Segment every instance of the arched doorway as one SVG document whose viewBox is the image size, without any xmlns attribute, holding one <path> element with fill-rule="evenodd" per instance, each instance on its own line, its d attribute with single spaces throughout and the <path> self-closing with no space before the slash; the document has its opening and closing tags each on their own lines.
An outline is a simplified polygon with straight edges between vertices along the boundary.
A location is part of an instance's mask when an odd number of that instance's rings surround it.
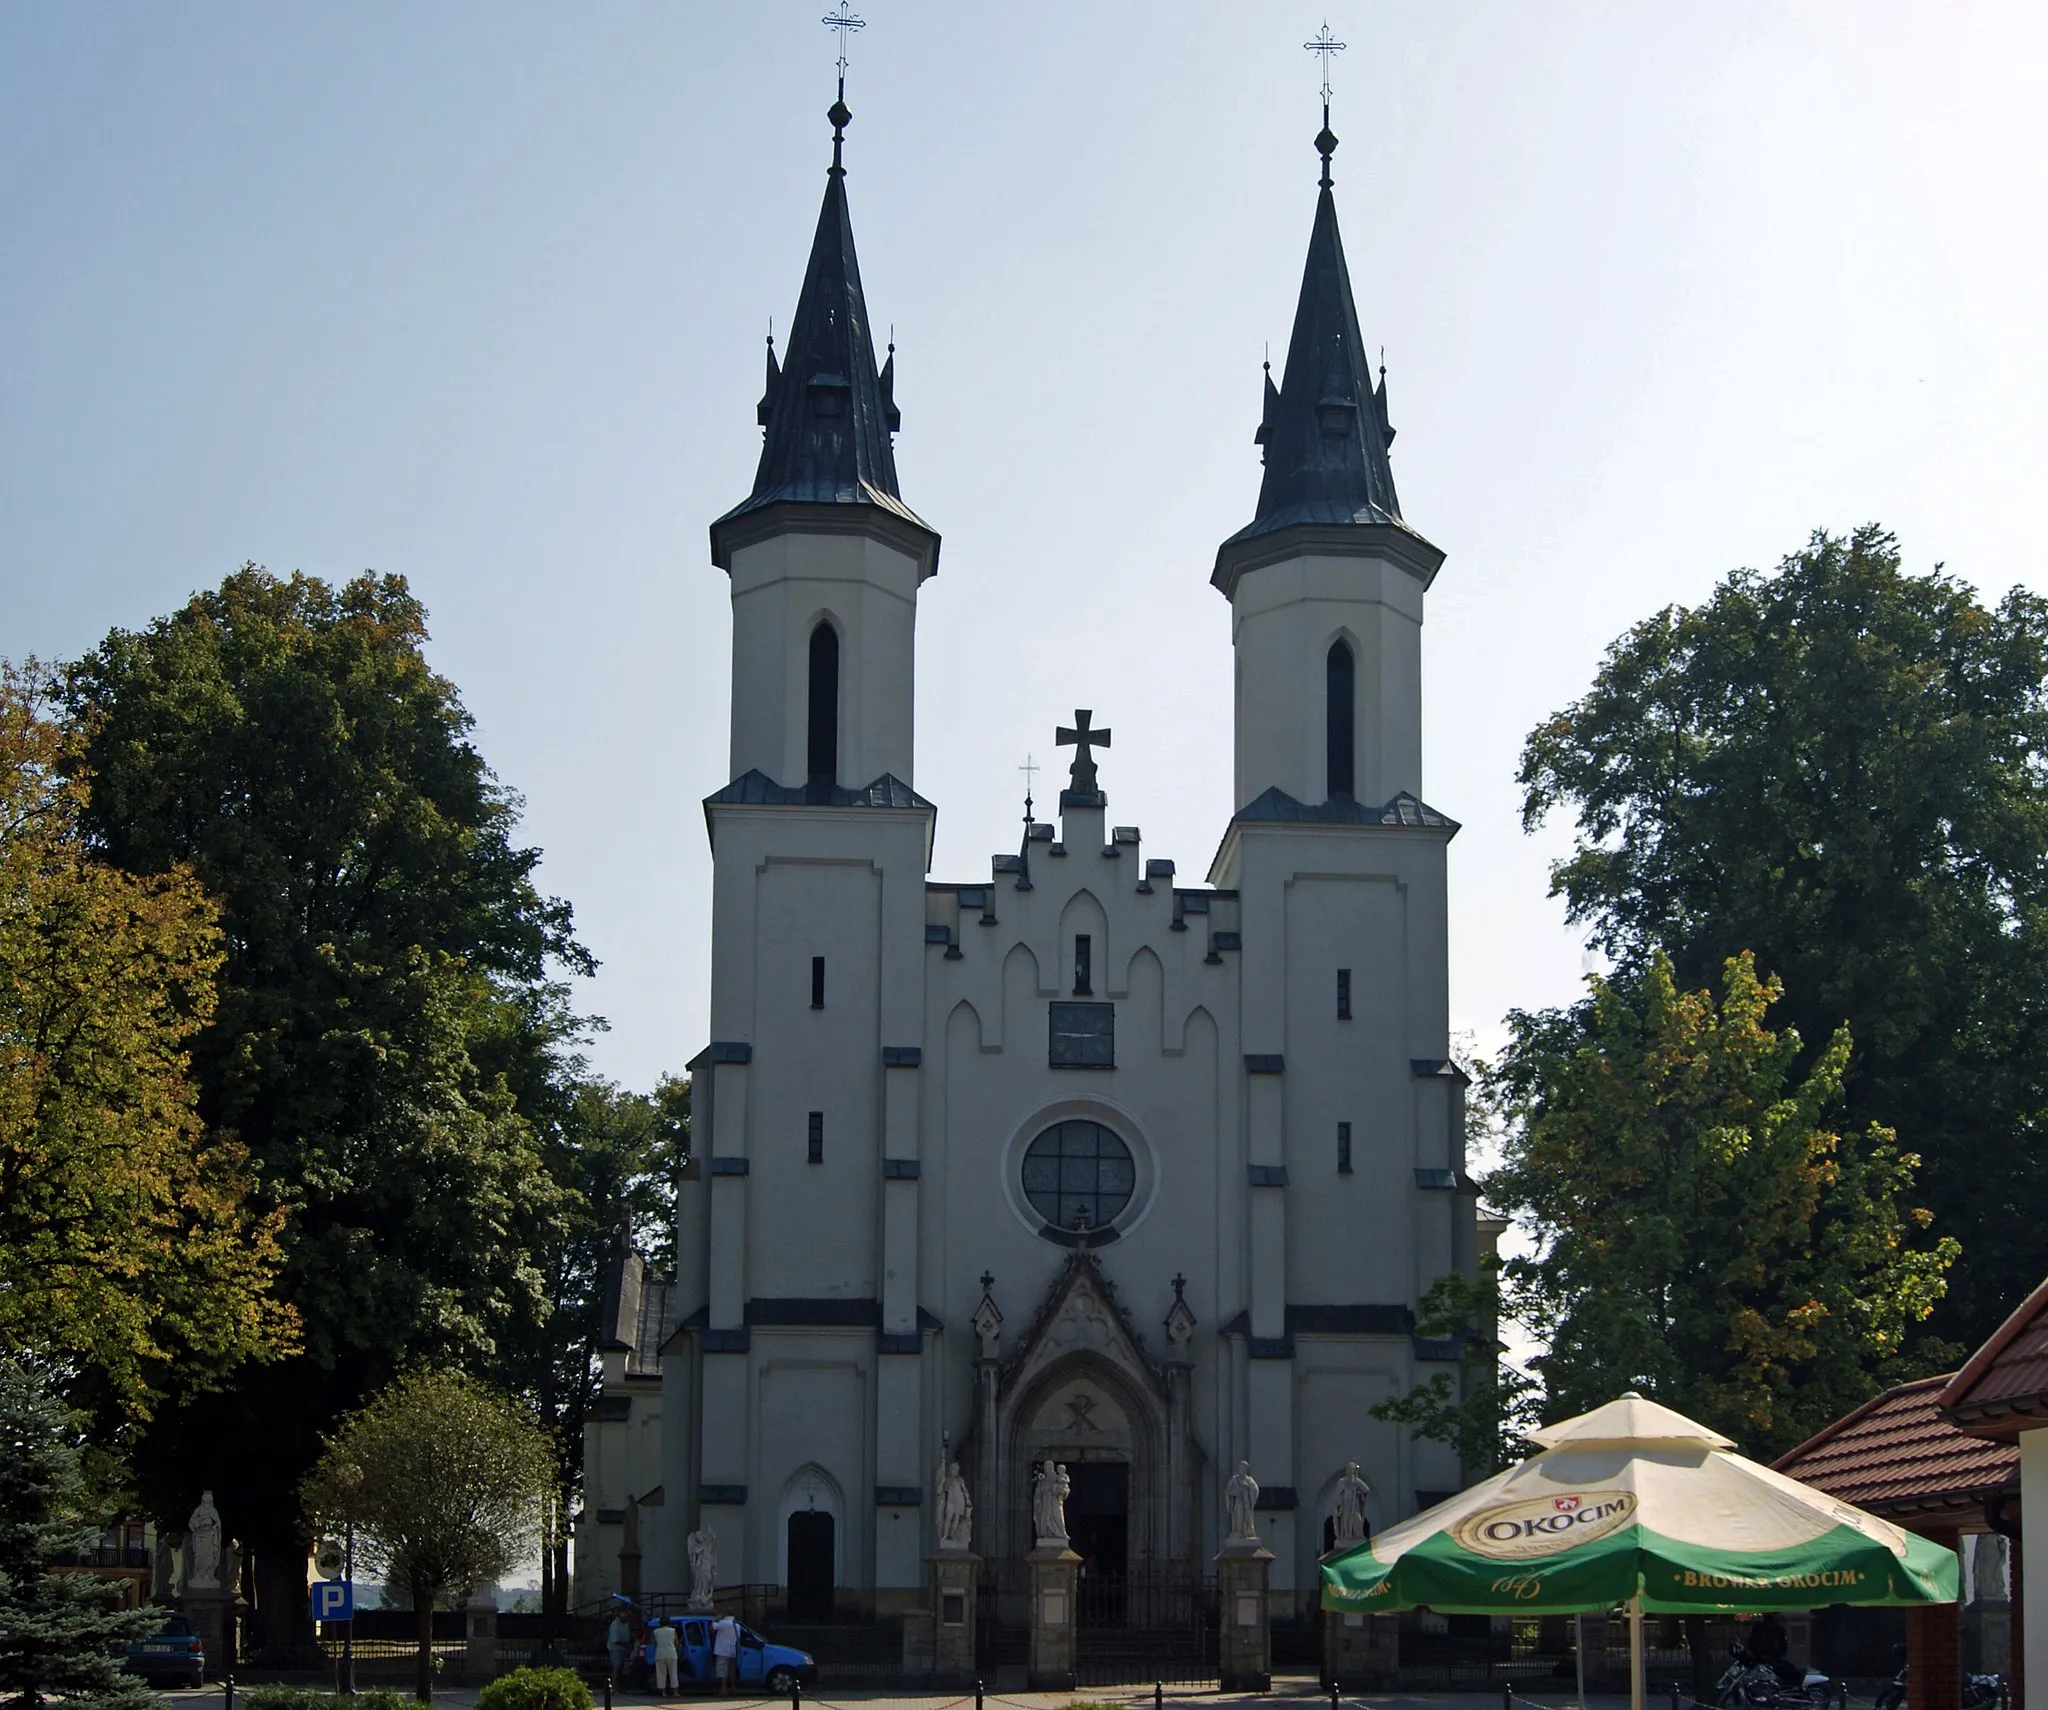
<svg viewBox="0 0 2048 1710">
<path fill-rule="evenodd" d="M 829 1621 L 833 1615 L 836 1553 L 836 1523 L 832 1513 L 811 1509 L 792 1511 L 786 1521 L 786 1552 L 787 1568 L 786 1601 L 787 1617 L 793 1624 Z"/>
</svg>

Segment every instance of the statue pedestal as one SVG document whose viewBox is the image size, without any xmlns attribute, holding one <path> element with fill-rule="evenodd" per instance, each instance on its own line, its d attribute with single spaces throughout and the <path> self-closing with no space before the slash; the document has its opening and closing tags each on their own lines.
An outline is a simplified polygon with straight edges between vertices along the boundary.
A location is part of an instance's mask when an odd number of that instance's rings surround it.
<svg viewBox="0 0 2048 1710">
<path fill-rule="evenodd" d="M 981 1558 L 969 1549 L 941 1550 L 929 1558 L 932 1569 L 932 1675 L 936 1685 L 972 1686 L 976 1676 L 977 1599 Z"/>
<path fill-rule="evenodd" d="M 1040 1543 L 1026 1558 L 1030 1571 L 1031 1609 L 1031 1635 L 1028 1688 L 1033 1691 L 1071 1692 L 1076 1687 L 1076 1592 L 1078 1571 L 1082 1558 L 1066 1544 Z"/>
<path fill-rule="evenodd" d="M 186 1587 L 179 1604 L 191 1621 L 201 1641 L 207 1678 L 218 1679 L 231 1672 L 234 1659 L 233 1640 L 235 1629 L 236 1594 L 230 1587 Z"/>
<path fill-rule="evenodd" d="M 1269 1573 L 1274 1556 L 1254 1538 L 1227 1541 L 1217 1557 L 1220 1619 L 1219 1668 L 1221 1690 L 1225 1692 L 1266 1692 L 1271 1688 Z"/>
<path fill-rule="evenodd" d="M 1349 1693 L 1384 1691 L 1391 1686 L 1398 1666 L 1399 1622 L 1393 1617 L 1324 1610 L 1323 1615 L 1323 1661 L 1322 1684 Z"/>
<path fill-rule="evenodd" d="M 464 1676 L 467 1683 L 487 1683 L 496 1677 L 498 1656 L 498 1624 L 494 1586 L 480 1585 L 475 1589 L 465 1605 L 465 1639 Z"/>
</svg>

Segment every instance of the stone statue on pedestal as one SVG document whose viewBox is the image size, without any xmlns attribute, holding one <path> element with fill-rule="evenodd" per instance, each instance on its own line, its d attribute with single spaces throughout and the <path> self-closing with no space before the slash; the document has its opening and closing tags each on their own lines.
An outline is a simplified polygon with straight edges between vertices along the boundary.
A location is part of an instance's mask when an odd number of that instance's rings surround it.
<svg viewBox="0 0 2048 1710">
<path fill-rule="evenodd" d="M 1224 1498 L 1228 1525 L 1226 1542 L 1257 1542 L 1255 1509 L 1260 1487 L 1252 1476 L 1248 1461 L 1240 1460 L 1237 1469 L 1225 1486 Z"/>
<path fill-rule="evenodd" d="M 1034 1530 L 1038 1546 L 1065 1546 L 1070 1542 L 1064 1516 L 1064 1501 L 1071 1489 L 1071 1480 L 1066 1467 L 1048 1458 L 1039 1469 L 1033 1494 Z"/>
<path fill-rule="evenodd" d="M 717 1534 L 707 1525 L 701 1525 L 698 1529 L 689 1534 L 686 1541 L 687 1555 L 692 1578 L 690 1609 L 698 1611 L 712 1609 L 717 1567 Z"/>
<path fill-rule="evenodd" d="M 1333 1544 L 1336 1549 L 1348 1549 L 1364 1543 L 1367 1533 L 1366 1504 L 1371 1493 L 1355 1461 L 1347 1461 L 1335 1488 L 1333 1503 Z"/>
<path fill-rule="evenodd" d="M 211 1489 L 206 1489 L 189 1519 L 184 1549 L 186 1568 L 185 1584 L 187 1589 L 219 1590 L 223 1535 L 221 1517 L 214 1505 Z"/>
<path fill-rule="evenodd" d="M 973 1503 L 956 1459 L 947 1463 L 937 1482 L 935 1509 L 938 1535 L 937 1546 L 940 1551 L 966 1551 L 970 1545 Z"/>
</svg>

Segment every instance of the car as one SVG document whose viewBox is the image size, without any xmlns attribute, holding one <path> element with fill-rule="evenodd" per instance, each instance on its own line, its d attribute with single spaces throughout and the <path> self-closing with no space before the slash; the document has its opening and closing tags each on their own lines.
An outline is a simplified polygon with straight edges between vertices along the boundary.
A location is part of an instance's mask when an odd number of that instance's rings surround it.
<svg viewBox="0 0 2048 1710">
<path fill-rule="evenodd" d="M 818 1679 L 817 1663 L 808 1652 L 770 1642 L 743 1624 L 738 1624 L 737 1687 L 754 1686 L 773 1696 L 786 1697 L 797 1686 L 814 1687 Z M 666 1623 L 678 1629 L 678 1678 L 681 1686 L 708 1690 L 715 1685 L 711 1637 L 712 1615 L 690 1615 L 666 1618 Z M 652 1679 L 653 1649 L 651 1638 L 643 1647 L 643 1659 Z"/>
<path fill-rule="evenodd" d="M 197 1687 L 203 1683 L 206 1668 L 202 1639 L 187 1615 L 167 1612 L 160 1628 L 150 1636 L 131 1642 L 125 1651 L 125 1669 L 154 1683 L 162 1682 Z"/>
</svg>

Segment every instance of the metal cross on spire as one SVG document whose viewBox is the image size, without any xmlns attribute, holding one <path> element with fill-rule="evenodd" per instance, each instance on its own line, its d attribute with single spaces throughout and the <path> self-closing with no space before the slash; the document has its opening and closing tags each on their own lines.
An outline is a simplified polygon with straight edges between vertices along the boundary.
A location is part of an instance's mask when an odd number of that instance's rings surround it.
<svg viewBox="0 0 2048 1710">
<path fill-rule="evenodd" d="M 1334 54 L 1345 50 L 1347 44 L 1335 39 L 1326 20 L 1317 37 L 1302 44 L 1305 49 L 1319 56 L 1321 68 L 1321 94 L 1324 125 L 1315 142 L 1324 163 L 1320 186 L 1326 190 L 1333 184 L 1329 162 L 1339 142 L 1330 127 L 1330 106 L 1332 91 L 1330 76 L 1331 61 Z"/>
<path fill-rule="evenodd" d="M 1326 20 L 1317 38 L 1303 44 L 1305 49 L 1320 56 L 1321 68 L 1321 95 L 1326 121 L 1332 93 L 1330 78 L 1331 56 L 1346 49 L 1347 44 L 1334 38 Z"/>
<path fill-rule="evenodd" d="M 839 0 L 837 11 L 820 19 L 821 23 L 838 32 L 838 93 L 834 103 L 826 115 L 833 125 L 833 160 L 830 172 L 834 177 L 843 175 L 842 151 L 845 127 L 852 115 L 844 100 L 847 63 L 846 43 L 849 33 L 865 27 L 865 20 L 851 12 L 849 0 Z"/>
<path fill-rule="evenodd" d="M 845 77 L 848 65 L 846 48 L 849 33 L 865 27 L 866 21 L 851 11 L 850 0 L 839 0 L 837 11 L 819 20 L 826 26 L 838 32 L 837 66 L 840 96 L 843 100 Z"/>
</svg>

